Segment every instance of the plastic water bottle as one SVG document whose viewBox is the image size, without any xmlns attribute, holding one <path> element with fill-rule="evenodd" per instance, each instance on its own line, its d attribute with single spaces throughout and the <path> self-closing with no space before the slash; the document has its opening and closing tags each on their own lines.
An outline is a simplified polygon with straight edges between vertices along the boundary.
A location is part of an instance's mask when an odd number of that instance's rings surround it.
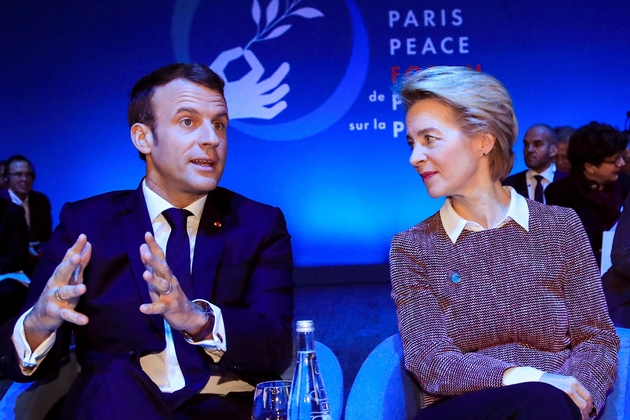
<svg viewBox="0 0 630 420">
<path fill-rule="evenodd" d="M 297 321 L 296 327 L 297 335 L 297 356 L 291 389 L 288 416 L 288 420 L 331 420 L 330 409 L 321 373 L 318 366 L 315 349 L 314 330 L 314 323 L 310 320 Z"/>
</svg>

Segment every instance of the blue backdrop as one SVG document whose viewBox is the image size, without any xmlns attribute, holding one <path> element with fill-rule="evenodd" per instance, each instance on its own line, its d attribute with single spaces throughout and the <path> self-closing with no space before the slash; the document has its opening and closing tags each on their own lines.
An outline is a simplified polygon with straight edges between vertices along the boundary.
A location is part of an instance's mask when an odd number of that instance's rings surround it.
<svg viewBox="0 0 630 420">
<path fill-rule="evenodd" d="M 228 80 L 228 105 L 235 116 L 229 130 L 229 159 L 222 186 L 284 209 L 293 238 L 297 266 L 386 263 L 391 235 L 430 216 L 442 203 L 428 197 L 420 179 L 408 163 L 409 150 L 404 137 L 404 112 L 392 96 L 393 79 L 411 69 L 437 65 L 467 65 L 489 73 L 501 80 L 512 94 L 521 128 L 514 171 L 522 170 L 522 133 L 533 123 L 579 126 L 595 119 L 623 128 L 630 105 L 630 10 L 626 0 L 607 1 L 583 0 L 564 1 L 532 0 L 481 2 L 470 0 L 378 1 L 366 0 L 252 0 L 236 1 L 62 0 L 58 1 L 6 0 L 0 4 L 0 159 L 19 152 L 33 160 L 37 170 L 35 188 L 50 195 L 55 221 L 63 203 L 110 190 L 136 188 L 145 169 L 130 141 L 126 119 L 127 94 L 135 81 L 155 68 L 176 61 L 204 62 L 223 72 Z"/>
</svg>

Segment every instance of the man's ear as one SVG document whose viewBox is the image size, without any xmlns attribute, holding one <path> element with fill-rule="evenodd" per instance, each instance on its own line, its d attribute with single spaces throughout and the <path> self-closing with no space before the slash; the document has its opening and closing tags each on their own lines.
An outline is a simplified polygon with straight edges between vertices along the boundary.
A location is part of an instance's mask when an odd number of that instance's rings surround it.
<svg viewBox="0 0 630 420">
<path fill-rule="evenodd" d="M 557 146 L 555 145 L 550 145 L 549 150 L 549 155 L 552 159 L 553 158 L 557 155 Z"/>
<path fill-rule="evenodd" d="M 154 143 L 154 139 L 152 131 L 148 125 L 140 123 L 134 123 L 130 129 L 131 138 L 134 145 L 139 152 L 145 155 L 150 154 Z"/>
</svg>

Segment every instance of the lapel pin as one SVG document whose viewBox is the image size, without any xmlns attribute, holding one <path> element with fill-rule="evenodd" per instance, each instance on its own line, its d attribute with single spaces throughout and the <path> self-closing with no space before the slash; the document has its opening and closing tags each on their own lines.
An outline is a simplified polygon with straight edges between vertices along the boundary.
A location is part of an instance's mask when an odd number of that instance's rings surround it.
<svg viewBox="0 0 630 420">
<path fill-rule="evenodd" d="M 217 221 L 215 223 L 214 221 L 214 226 L 216 227 L 220 227 L 222 226 L 221 222 Z"/>
<path fill-rule="evenodd" d="M 461 274 L 456 270 L 449 270 L 447 274 L 447 276 L 448 280 L 449 280 L 455 284 L 458 284 L 461 280 Z"/>
</svg>

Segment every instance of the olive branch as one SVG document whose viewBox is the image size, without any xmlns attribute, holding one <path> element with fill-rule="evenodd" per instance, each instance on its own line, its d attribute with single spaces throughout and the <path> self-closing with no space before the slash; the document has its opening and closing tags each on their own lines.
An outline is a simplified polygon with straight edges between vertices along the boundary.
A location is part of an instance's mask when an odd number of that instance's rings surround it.
<svg viewBox="0 0 630 420">
<path fill-rule="evenodd" d="M 251 9 L 252 17 L 257 27 L 256 35 L 248 42 L 244 49 L 247 50 L 253 43 L 273 39 L 281 36 L 291 28 L 292 24 L 287 24 L 279 25 L 283 20 L 291 16 L 298 16 L 309 19 L 325 16 L 320 10 L 312 7 L 306 7 L 296 8 L 303 0 L 286 0 L 285 9 L 283 15 L 278 15 L 279 11 L 279 0 L 271 0 L 266 9 L 266 18 L 264 27 L 261 28 L 261 22 L 262 12 L 259 0 L 253 0 L 252 11 Z"/>
</svg>

